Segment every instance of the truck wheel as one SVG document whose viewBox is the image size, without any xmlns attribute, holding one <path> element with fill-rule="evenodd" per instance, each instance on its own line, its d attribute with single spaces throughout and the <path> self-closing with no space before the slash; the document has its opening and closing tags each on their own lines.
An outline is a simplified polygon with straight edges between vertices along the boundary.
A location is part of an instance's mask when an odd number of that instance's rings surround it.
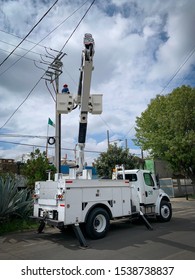
<svg viewBox="0 0 195 280">
<path fill-rule="evenodd" d="M 101 208 L 96 208 L 94 209 L 93 209 L 91 213 L 90 213 L 86 223 L 86 227 L 85 227 L 87 235 L 91 238 L 94 239 L 99 239 L 104 237 L 107 233 L 109 229 L 110 221 L 107 211 Z"/>
<path fill-rule="evenodd" d="M 166 222 L 170 221 L 170 220 L 172 216 L 172 208 L 170 203 L 166 201 L 162 201 L 160 205 L 160 215 L 156 217 L 158 218 L 157 219 L 161 222 Z"/>
</svg>

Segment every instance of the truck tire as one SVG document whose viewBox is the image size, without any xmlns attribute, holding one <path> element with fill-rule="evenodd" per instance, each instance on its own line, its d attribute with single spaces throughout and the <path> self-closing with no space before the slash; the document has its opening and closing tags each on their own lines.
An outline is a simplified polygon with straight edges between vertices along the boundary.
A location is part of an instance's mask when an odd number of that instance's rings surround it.
<svg viewBox="0 0 195 280">
<path fill-rule="evenodd" d="M 90 238 L 95 239 L 99 239 L 105 237 L 109 229 L 110 223 L 109 215 L 108 214 L 106 210 L 102 208 L 94 208 L 90 213 L 87 220 L 85 228 L 86 232 L 86 233 Z"/>
<path fill-rule="evenodd" d="M 157 219 L 161 222 L 167 222 L 171 220 L 172 214 L 172 208 L 170 202 L 165 201 L 161 201 L 160 208 L 160 215 L 157 216 Z"/>
</svg>

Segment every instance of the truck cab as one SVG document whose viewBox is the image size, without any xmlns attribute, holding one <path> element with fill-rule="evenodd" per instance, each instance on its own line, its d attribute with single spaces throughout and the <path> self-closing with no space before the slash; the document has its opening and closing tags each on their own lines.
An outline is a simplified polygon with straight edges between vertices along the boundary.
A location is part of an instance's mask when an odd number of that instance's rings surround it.
<svg viewBox="0 0 195 280">
<path fill-rule="evenodd" d="M 125 170 L 123 166 L 116 166 L 114 170 L 112 179 L 117 180 L 129 180 L 130 184 L 135 190 L 138 196 L 141 210 L 146 216 L 156 216 L 158 220 L 166 222 L 170 220 L 172 216 L 172 210 L 169 196 L 160 188 L 156 180 L 154 175 L 149 170 L 135 169 L 129 170 Z"/>
</svg>

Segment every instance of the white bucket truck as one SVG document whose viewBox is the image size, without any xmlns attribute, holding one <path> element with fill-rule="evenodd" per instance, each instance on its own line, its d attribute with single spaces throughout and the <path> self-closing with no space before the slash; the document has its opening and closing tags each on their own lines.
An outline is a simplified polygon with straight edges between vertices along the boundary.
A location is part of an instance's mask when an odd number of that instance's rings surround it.
<svg viewBox="0 0 195 280">
<path fill-rule="evenodd" d="M 102 179 L 91 179 L 90 170 L 83 169 L 84 163 L 84 151 L 87 126 L 87 116 L 89 112 L 93 114 L 101 114 L 102 110 L 102 95 L 90 95 L 91 76 L 93 68 L 94 42 L 91 34 L 85 34 L 84 41 L 85 48 L 82 52 L 81 68 L 78 94 L 75 100 L 71 94 L 57 94 L 57 109 L 61 115 L 71 112 L 78 104 L 80 108 L 80 120 L 78 142 L 78 154 L 76 167 L 70 170 L 68 178 L 60 174 L 56 174 L 54 181 L 50 180 L 42 182 L 36 182 L 34 196 L 34 210 L 33 217 L 41 221 L 38 231 L 41 232 L 46 224 L 53 225 L 61 229 L 67 226 L 72 225 L 81 244 L 85 246 L 86 242 L 81 230 L 79 226 L 84 227 L 87 234 L 90 238 L 96 239 L 104 237 L 109 229 L 110 221 L 122 218 L 137 219 L 142 218 L 148 228 L 152 228 L 146 218 L 148 216 L 154 216 L 164 222 L 170 221 L 172 214 L 171 204 L 168 195 L 161 190 L 158 186 L 153 175 L 149 171 L 143 170 L 125 170 L 123 166 L 116 166 L 112 180 Z"/>
</svg>

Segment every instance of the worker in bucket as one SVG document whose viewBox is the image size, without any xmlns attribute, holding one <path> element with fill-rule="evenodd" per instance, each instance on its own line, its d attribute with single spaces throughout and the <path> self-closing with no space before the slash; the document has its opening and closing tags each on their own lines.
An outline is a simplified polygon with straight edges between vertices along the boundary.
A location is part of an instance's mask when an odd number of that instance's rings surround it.
<svg viewBox="0 0 195 280">
<path fill-rule="evenodd" d="M 62 93 L 66 93 L 69 94 L 70 92 L 67 84 L 64 84 L 63 86 Z"/>
</svg>

